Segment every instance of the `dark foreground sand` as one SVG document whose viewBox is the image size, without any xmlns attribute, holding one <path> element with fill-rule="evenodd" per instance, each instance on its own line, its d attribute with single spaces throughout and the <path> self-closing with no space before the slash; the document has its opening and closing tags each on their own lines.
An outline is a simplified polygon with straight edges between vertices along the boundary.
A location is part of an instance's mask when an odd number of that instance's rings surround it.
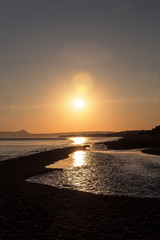
<svg viewBox="0 0 160 240">
<path fill-rule="evenodd" d="M 160 200 L 156 199 L 139 199 L 126 197 L 110 196 L 100 196 L 76 191 L 66 190 L 60 190 L 56 188 L 48 186 L 26 182 L 25 178 L 49 171 L 43 167 L 57 160 L 67 157 L 69 153 L 73 152 L 76 148 L 63 149 L 55 150 L 17 159 L 0 162 L 0 240 L 17 240 L 22 239 L 31 240 L 69 239 L 67 240 L 78 239 L 84 240 L 87 239 L 103 239 L 107 240 L 116 239 L 149 239 L 160 239 Z"/>
</svg>

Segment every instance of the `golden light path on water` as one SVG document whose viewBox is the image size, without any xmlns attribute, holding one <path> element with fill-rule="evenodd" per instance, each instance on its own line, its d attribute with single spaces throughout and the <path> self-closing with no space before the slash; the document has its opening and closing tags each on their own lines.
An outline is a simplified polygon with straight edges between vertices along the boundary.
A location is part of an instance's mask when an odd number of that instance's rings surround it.
<svg viewBox="0 0 160 240">
<path fill-rule="evenodd" d="M 81 167 L 80 166 L 84 165 L 85 161 L 85 151 L 79 150 L 81 151 L 77 151 L 71 154 L 69 158 L 60 160 L 54 163 L 47 166 L 45 167 L 48 168 L 64 169 L 71 166 L 77 167 Z M 73 137 L 72 139 L 71 137 L 72 144 L 75 145 L 81 145 L 83 144 L 88 140 L 84 137 Z"/>
<path fill-rule="evenodd" d="M 73 161 L 73 165 L 74 167 L 81 166 L 84 164 L 85 158 L 85 151 L 77 151 L 72 154 Z M 73 142 L 73 145 L 78 145 L 78 144 L 80 145 L 85 143 L 87 139 L 84 137 L 74 137 L 72 138 Z"/>
<path fill-rule="evenodd" d="M 72 158 L 73 156 L 73 162 L 74 160 L 73 165 L 74 167 L 78 167 L 84 165 L 85 159 L 85 151 L 77 151 L 73 153 Z"/>
<path fill-rule="evenodd" d="M 73 145 L 77 145 L 80 144 L 78 145 L 83 144 L 85 143 L 87 139 L 84 137 L 74 137 L 70 139 L 73 141 Z"/>
</svg>

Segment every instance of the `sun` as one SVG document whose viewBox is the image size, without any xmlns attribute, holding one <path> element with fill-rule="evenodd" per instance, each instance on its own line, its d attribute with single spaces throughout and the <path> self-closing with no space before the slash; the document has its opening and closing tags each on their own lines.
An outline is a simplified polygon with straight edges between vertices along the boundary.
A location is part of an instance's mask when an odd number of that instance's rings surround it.
<svg viewBox="0 0 160 240">
<path fill-rule="evenodd" d="M 77 98 L 74 102 L 74 106 L 76 109 L 80 109 L 84 107 L 85 105 L 85 103 L 83 99 L 78 98 L 78 100 Z"/>
</svg>

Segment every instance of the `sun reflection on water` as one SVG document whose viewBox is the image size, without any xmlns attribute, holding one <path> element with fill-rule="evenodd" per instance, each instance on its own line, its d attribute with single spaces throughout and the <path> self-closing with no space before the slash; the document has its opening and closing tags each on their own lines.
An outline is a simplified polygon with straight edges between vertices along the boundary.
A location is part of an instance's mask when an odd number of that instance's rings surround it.
<svg viewBox="0 0 160 240">
<path fill-rule="evenodd" d="M 74 167 L 78 167 L 84 165 L 85 161 L 85 152 L 83 151 L 77 151 L 73 153 L 73 165 Z"/>
<path fill-rule="evenodd" d="M 84 137 L 74 137 L 72 138 L 73 144 L 73 145 L 82 144 L 84 144 L 86 142 L 86 138 Z"/>
</svg>

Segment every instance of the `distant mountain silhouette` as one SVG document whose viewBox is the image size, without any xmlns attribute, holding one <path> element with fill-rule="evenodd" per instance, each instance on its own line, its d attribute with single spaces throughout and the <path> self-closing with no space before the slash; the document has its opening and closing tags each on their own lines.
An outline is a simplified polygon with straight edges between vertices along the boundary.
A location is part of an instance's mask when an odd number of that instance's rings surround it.
<svg viewBox="0 0 160 240">
<path fill-rule="evenodd" d="M 16 132 L 10 132 L 8 131 L 4 132 L 0 132 L 0 138 L 17 138 L 21 137 L 19 138 L 25 137 L 29 137 L 31 134 L 26 131 L 24 129 Z"/>
<path fill-rule="evenodd" d="M 24 139 L 28 138 L 26 139 L 35 138 L 35 139 L 42 138 L 40 139 L 44 138 L 46 139 L 47 138 L 53 138 L 57 137 L 57 134 L 53 133 L 45 134 L 46 133 L 42 134 L 34 134 L 30 133 L 23 129 L 22 130 L 15 132 L 5 131 L 7 132 L 0 132 L 0 139 Z"/>
<path fill-rule="evenodd" d="M 23 129 L 24 130 L 21 130 L 15 133 L 21 135 L 26 135 L 30 134 L 30 133 Z"/>
</svg>

